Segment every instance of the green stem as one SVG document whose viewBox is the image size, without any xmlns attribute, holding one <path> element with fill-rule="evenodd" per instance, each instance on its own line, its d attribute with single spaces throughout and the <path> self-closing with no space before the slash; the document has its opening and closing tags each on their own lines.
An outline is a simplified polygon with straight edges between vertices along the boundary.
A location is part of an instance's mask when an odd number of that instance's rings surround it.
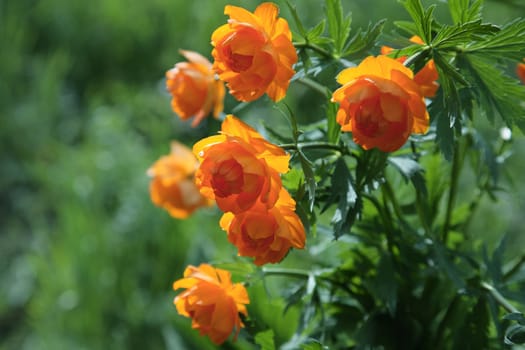
<svg viewBox="0 0 525 350">
<path fill-rule="evenodd" d="M 509 302 L 503 295 L 501 295 L 497 289 L 491 285 L 485 282 L 481 282 L 481 288 L 489 293 L 495 300 L 495 301 L 507 311 L 511 313 L 517 313 L 520 311 L 517 309 L 511 304 Z"/>
<path fill-rule="evenodd" d="M 448 238 L 452 216 L 455 200 L 457 193 L 457 189 L 459 180 L 460 168 L 460 150 L 459 141 L 457 141 L 454 148 L 454 152 L 453 156 L 450 183 L 447 205 L 446 210 L 445 219 L 442 231 L 442 239 L 445 245 L 446 245 Z"/>
<path fill-rule="evenodd" d="M 308 87 L 322 95 L 323 97 L 330 98 L 331 96 L 331 91 L 326 87 L 322 85 L 311 79 L 305 77 L 301 77 L 296 80 L 298 82 Z"/>
<path fill-rule="evenodd" d="M 334 57 L 330 52 L 319 46 L 318 45 L 307 42 L 295 42 L 294 45 L 296 49 L 302 49 L 300 48 L 308 49 L 312 50 L 318 53 L 327 58 L 334 59 Z"/>
<path fill-rule="evenodd" d="M 337 281 L 329 277 L 320 275 L 309 271 L 299 269 L 295 269 L 275 267 L 262 267 L 261 269 L 264 276 L 276 276 L 289 277 L 303 279 L 307 279 L 312 276 L 319 279 L 330 283 L 335 286 L 337 286 L 350 294 L 353 294 L 348 284 Z"/>
<path fill-rule="evenodd" d="M 323 142 L 311 141 L 313 142 L 302 142 L 296 144 L 294 143 L 282 144 L 278 146 L 284 149 L 289 150 L 301 151 L 304 149 L 313 149 L 322 150 L 322 149 L 326 150 L 335 151 L 343 155 L 346 154 L 350 154 L 347 148 L 337 145 L 329 143 Z"/>
<path fill-rule="evenodd" d="M 389 182 L 385 179 L 385 182 L 383 183 L 384 193 L 388 198 L 394 210 L 394 212 L 398 218 L 400 222 L 404 222 L 404 219 L 399 203 Z"/>
</svg>

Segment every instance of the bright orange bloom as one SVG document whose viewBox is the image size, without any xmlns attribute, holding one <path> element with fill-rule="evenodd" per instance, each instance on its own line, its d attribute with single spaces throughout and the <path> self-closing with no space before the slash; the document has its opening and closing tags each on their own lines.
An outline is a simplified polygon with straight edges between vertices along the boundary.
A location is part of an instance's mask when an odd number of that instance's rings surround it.
<svg viewBox="0 0 525 350">
<path fill-rule="evenodd" d="M 518 64 L 516 70 L 516 72 L 518 76 L 524 85 L 525 83 L 525 63 L 519 63 Z M 525 58 L 524 61 L 525 62 Z"/>
<path fill-rule="evenodd" d="M 370 57 L 363 60 L 359 66 L 345 69 L 338 75 L 337 80 L 342 86 L 333 93 L 332 101 L 340 104 L 336 119 L 338 123 L 342 126 L 341 130 L 352 132 L 354 141 L 365 149 L 377 148 L 385 152 L 390 152 L 399 149 L 407 140 L 411 133 L 426 133 L 429 123 L 429 117 L 424 100 L 419 87 L 413 80 L 413 72 L 398 61 L 387 56 Z"/>
<path fill-rule="evenodd" d="M 193 127 L 197 126 L 203 118 L 207 116 L 212 112 L 216 119 L 223 110 L 223 102 L 225 94 L 225 90 L 223 82 L 215 79 L 215 75 L 212 69 L 212 65 L 206 58 L 195 52 L 181 50 L 180 53 L 190 62 L 178 62 L 175 67 L 166 72 L 166 86 L 172 97 L 171 105 L 174 112 L 178 114 L 180 118 L 184 120 L 195 117 L 192 123 Z"/>
<path fill-rule="evenodd" d="M 228 23 L 215 30 L 211 38 L 214 48 L 212 52 L 215 61 L 213 67 L 221 79 L 227 82 L 231 94 L 240 101 L 252 101 L 257 99 L 265 93 L 274 101 L 278 101 L 284 98 L 291 78 L 295 73 L 292 67 L 297 61 L 297 55 L 291 40 L 291 32 L 286 20 L 278 17 L 278 7 L 272 3 L 261 3 L 253 13 L 239 7 L 227 5 L 224 13 L 230 17 Z"/>
<path fill-rule="evenodd" d="M 241 313 L 247 316 L 247 310 L 245 305 L 249 304 L 249 298 L 245 287 L 239 283 L 232 284 L 230 272 L 213 267 L 207 264 L 202 264 L 198 267 L 188 266 L 184 272 L 184 278 L 175 281 L 173 285 L 174 290 L 181 288 L 187 289 L 174 298 L 174 303 L 179 314 L 192 318 L 192 328 L 199 330 L 200 334 L 209 336 L 212 342 L 218 345 L 222 343 L 235 331 L 235 340 L 241 328 L 244 326 L 238 314 Z"/>
<path fill-rule="evenodd" d="M 229 213 L 225 213 L 220 221 L 220 226 L 227 232 L 228 240 L 238 248 L 238 252 L 240 256 L 255 257 L 254 264 L 261 265 L 268 263 L 276 263 L 282 260 L 289 251 L 291 247 L 302 249 L 305 245 L 305 230 L 301 221 L 295 212 L 295 202 L 284 188 L 282 188 L 277 202 L 273 208 L 269 209 L 261 205 L 256 205 L 249 210 L 238 214 Z"/>
<path fill-rule="evenodd" d="M 194 182 L 193 177 L 198 165 L 198 161 L 187 147 L 177 142 L 173 141 L 171 144 L 171 154 L 162 157 L 151 166 L 148 170 L 148 175 L 152 177 L 150 185 L 150 193 L 151 199 L 154 204 L 167 210 L 173 217 L 182 219 L 187 217 L 198 208 L 207 205 L 212 204 L 210 200 L 202 196 L 199 191 Z"/>
<path fill-rule="evenodd" d="M 222 125 L 221 134 L 203 139 L 194 145 L 193 152 L 201 162 L 195 176 L 197 185 L 204 196 L 215 200 L 219 208 L 225 212 L 238 213 L 249 209 L 258 201 L 270 209 L 276 202 L 282 185 L 280 174 L 288 172 L 289 155 L 281 148 L 268 142 L 252 128 L 232 115 L 228 115 Z"/>
<path fill-rule="evenodd" d="M 431 98 L 434 97 L 439 87 L 439 85 L 436 80 L 438 80 L 439 76 L 437 70 L 435 66 L 434 60 L 430 59 L 423 68 L 416 73 L 414 77 L 414 81 L 419 85 L 422 91 L 423 96 Z M 386 46 L 381 46 L 381 54 L 386 55 L 393 51 L 394 49 L 390 47 Z M 412 36 L 409 40 L 414 43 L 422 45 L 424 43 L 419 36 Z M 407 57 L 405 55 L 396 59 L 402 63 L 406 62 Z"/>
</svg>

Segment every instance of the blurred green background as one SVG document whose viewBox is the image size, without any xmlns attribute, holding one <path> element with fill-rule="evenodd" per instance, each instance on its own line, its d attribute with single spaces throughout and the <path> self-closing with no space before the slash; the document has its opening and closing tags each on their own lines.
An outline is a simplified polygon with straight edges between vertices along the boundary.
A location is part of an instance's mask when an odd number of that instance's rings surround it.
<svg viewBox="0 0 525 350">
<path fill-rule="evenodd" d="M 190 330 L 190 321 L 177 315 L 172 303 L 175 294 L 170 284 L 179 277 L 187 264 L 235 260 L 235 249 L 229 246 L 218 225 L 219 212 L 213 209 L 202 210 L 186 221 L 177 221 L 150 203 L 146 170 L 160 155 L 168 153 L 171 138 L 189 144 L 218 130 L 219 122 L 209 121 L 195 130 L 178 120 L 171 110 L 163 79 L 165 71 L 183 58 L 177 53 L 180 48 L 198 51 L 210 57 L 210 35 L 214 29 L 226 22 L 222 7 L 228 3 L 254 10 L 258 1 L 194 0 L 100 0 L 82 1 L 60 0 L 0 0 L 0 349 L 213 349 L 212 343 Z M 519 174 L 525 173 L 523 138 L 517 140 L 508 171 L 517 183 L 504 182 L 511 190 L 495 205 L 483 207 L 479 219 L 471 226 L 472 231 L 494 240 L 505 231 L 517 240 L 523 223 L 524 191 Z M 391 21 L 408 18 L 401 6 L 393 0 L 371 1 L 343 1 L 346 10 L 354 13 L 354 27 L 366 26 L 369 22 L 388 17 L 387 32 L 393 28 Z M 281 305 L 276 295 L 265 304 L 265 291 L 254 286 L 250 291 L 252 300 L 259 300 L 250 310 L 261 322 L 278 323 L 277 339 L 284 340 L 294 332 L 294 311 L 274 322 L 275 314 Z M 289 102 L 310 121 L 322 115 L 321 103 L 298 86 Z M 486 3 L 486 19 L 501 24 L 524 9 L 509 2 Z M 279 117 L 278 112 L 264 107 L 266 100 L 239 111 L 239 115 L 259 127 L 262 110 L 266 121 Z M 309 25 L 321 19 L 322 1 L 296 1 L 299 13 Z M 241 341 L 234 345 L 226 344 L 222 348 L 256 348 Z M 225 112 L 230 112 L 237 104 L 228 96 Z M 291 18 L 283 2 L 277 1 L 285 18 Z"/>
</svg>

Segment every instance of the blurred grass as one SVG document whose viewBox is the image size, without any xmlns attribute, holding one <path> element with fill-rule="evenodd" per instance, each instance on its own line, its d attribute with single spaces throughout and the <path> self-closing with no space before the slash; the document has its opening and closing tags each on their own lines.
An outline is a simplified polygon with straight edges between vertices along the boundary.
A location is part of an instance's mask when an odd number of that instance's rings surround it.
<svg viewBox="0 0 525 350">
<path fill-rule="evenodd" d="M 217 130 L 218 122 L 211 121 L 195 130 L 173 117 L 163 83 L 164 72 L 181 59 L 178 48 L 194 50 L 210 56 L 209 34 L 226 20 L 222 8 L 229 3 L 253 9 L 258 1 L 153 0 L 149 1 L 93 0 L 89 2 L 58 0 L 2 0 L 0 4 L 0 197 L 0 349 L 214 349 L 207 339 L 190 330 L 189 321 L 177 315 L 171 303 L 175 294 L 171 289 L 171 282 L 180 277 L 185 266 L 208 261 L 230 261 L 235 254 L 217 225 L 219 214 L 215 209 L 202 210 L 185 222 L 174 220 L 150 202 L 145 171 L 158 157 L 168 152 L 169 142 L 173 137 L 189 144 Z M 500 215 L 494 215 L 493 206 L 484 206 L 472 230 L 494 240 L 504 231 L 518 237 L 521 229 L 521 214 L 525 208 L 523 186 L 513 174 L 515 184 L 499 204 Z M 363 0 L 344 4 L 354 15 L 354 25 L 358 28 L 383 17 L 407 19 L 401 6 L 391 1 L 384 1 L 384 6 L 373 6 Z M 299 113 L 308 120 L 317 118 L 322 111 L 317 99 L 300 89 L 291 97 Z M 263 325 L 273 321 L 282 303 L 276 297 L 267 304 L 259 302 L 250 310 Z M 261 125 L 260 114 L 279 120 L 279 112 L 265 107 L 264 101 L 238 112 L 257 127 Z M 320 19 L 320 1 L 297 1 L 298 12 L 311 25 Z M 294 311 L 279 319 L 278 343 L 285 341 L 294 332 Z M 520 140 L 509 173 L 522 175 L 525 144 Z M 513 8 L 497 4 L 497 19 L 501 22 Z M 258 286 L 249 290 L 254 300 L 265 298 L 265 291 Z M 241 341 L 235 345 L 225 344 L 222 348 L 249 349 L 254 347 Z M 283 1 L 278 1 L 284 16 L 290 18 Z M 227 113 L 236 103 L 229 97 L 226 104 Z"/>
</svg>

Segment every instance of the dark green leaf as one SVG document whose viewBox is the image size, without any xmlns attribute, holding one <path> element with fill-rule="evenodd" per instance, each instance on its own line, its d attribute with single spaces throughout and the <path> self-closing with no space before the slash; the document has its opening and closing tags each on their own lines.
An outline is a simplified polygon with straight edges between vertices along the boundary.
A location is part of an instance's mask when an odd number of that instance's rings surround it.
<svg viewBox="0 0 525 350">
<path fill-rule="evenodd" d="M 260 350 L 275 350 L 274 337 L 274 333 L 272 329 L 271 329 L 266 330 L 261 332 L 258 332 L 255 336 L 255 343 L 260 346 Z"/>
<path fill-rule="evenodd" d="M 474 0 L 469 6 L 470 0 L 448 0 L 449 8 L 454 23 L 463 23 L 480 19 L 483 0 Z"/>
<path fill-rule="evenodd" d="M 492 35 L 487 37 L 485 40 L 480 40 L 467 46 L 466 51 L 479 53 L 485 56 L 490 55 L 499 59 L 504 57 L 516 61 L 520 61 L 525 55 L 525 45 L 523 44 L 525 41 L 525 19 L 520 18 L 509 23 Z"/>
<path fill-rule="evenodd" d="M 317 184 L 316 185 L 315 175 L 313 169 L 313 165 L 304 154 L 300 149 L 297 153 L 300 160 L 301 166 L 305 177 L 306 187 L 308 191 L 309 199 L 309 211 L 313 211 L 314 206 L 315 202 L 315 195 Z"/>
<path fill-rule="evenodd" d="M 484 298 L 479 298 L 471 312 L 469 312 L 461 326 L 457 331 L 453 347 L 454 350 L 474 349 L 484 349 L 489 339 L 488 338 L 489 314 L 486 301 Z"/>
<path fill-rule="evenodd" d="M 378 37 L 382 32 L 386 20 L 384 19 L 377 22 L 373 25 L 370 24 L 365 32 L 358 30 L 356 34 L 349 40 L 344 49 L 343 57 L 353 55 L 358 56 L 365 53 L 372 48 L 373 48 L 376 43 Z"/>
<path fill-rule="evenodd" d="M 289 9 L 293 19 L 296 26 L 299 31 L 299 34 L 304 38 L 306 38 L 307 34 L 307 32 L 304 26 L 301 21 L 299 16 L 297 12 L 296 6 L 291 4 L 290 0 L 286 0 L 286 4 Z"/>
<path fill-rule="evenodd" d="M 458 24 L 451 26 L 442 26 L 432 41 L 432 45 L 434 49 L 456 48 L 458 46 L 464 46 L 472 42 L 477 39 L 481 40 L 483 35 L 487 35 L 493 33 L 498 30 L 494 25 L 481 23 L 481 20 Z"/>
<path fill-rule="evenodd" d="M 436 5 L 432 5 L 425 11 L 420 1 L 421 0 L 399 0 L 403 5 L 411 17 L 414 22 L 415 26 L 415 31 L 411 32 L 416 34 L 426 43 L 430 43 L 432 39 L 432 31 L 431 33 L 433 19 L 432 15 Z"/>
<path fill-rule="evenodd" d="M 389 157 L 388 160 L 401 174 L 407 181 L 410 180 L 413 184 L 417 192 L 421 194 L 426 197 L 427 195 L 427 190 L 425 182 L 423 175 L 424 170 L 419 163 L 414 160 L 410 158 L 404 157 Z"/>
<path fill-rule="evenodd" d="M 408 21 L 394 21 L 394 25 L 405 32 L 409 35 L 414 35 L 412 34 L 417 32 L 417 30 L 416 25 L 412 22 Z"/>
<path fill-rule="evenodd" d="M 331 180 L 332 193 L 326 203 L 326 208 L 333 203 L 337 203 L 337 207 L 331 221 L 334 228 L 334 236 L 336 239 L 349 230 L 353 223 L 359 211 L 358 200 L 358 196 L 354 188 L 352 177 L 345 162 L 342 158 L 339 158 L 336 164 Z"/>
<path fill-rule="evenodd" d="M 327 138 L 330 143 L 334 144 L 338 144 L 341 132 L 341 126 L 337 123 L 336 118 L 338 108 L 337 104 L 333 103 L 329 103 L 326 108 L 327 128 Z"/>
<path fill-rule="evenodd" d="M 334 45 L 334 52 L 338 57 L 342 52 L 345 44 L 350 32 L 351 21 L 351 15 L 346 16 L 348 17 L 343 17 L 343 10 L 341 0 L 326 0 L 326 16 L 328 20 L 328 26 L 330 37 L 333 41 Z"/>
<path fill-rule="evenodd" d="M 525 317 L 522 313 L 518 312 L 512 312 L 514 313 L 510 313 L 504 316 L 503 319 L 507 320 L 516 321 L 521 325 L 524 325 L 525 327 Z"/>
<path fill-rule="evenodd" d="M 397 297 L 398 285 L 396 279 L 396 275 L 392 260 L 390 256 L 386 254 L 382 254 L 377 269 L 377 274 L 371 282 L 370 287 L 371 291 L 377 298 L 383 302 L 391 315 L 396 314 L 397 302 Z"/>
<path fill-rule="evenodd" d="M 433 248 L 433 255 L 439 268 L 446 274 L 458 289 L 463 289 L 465 286 L 465 281 L 463 277 L 463 274 L 450 258 L 446 248 L 440 243 L 434 241 Z"/>
</svg>

